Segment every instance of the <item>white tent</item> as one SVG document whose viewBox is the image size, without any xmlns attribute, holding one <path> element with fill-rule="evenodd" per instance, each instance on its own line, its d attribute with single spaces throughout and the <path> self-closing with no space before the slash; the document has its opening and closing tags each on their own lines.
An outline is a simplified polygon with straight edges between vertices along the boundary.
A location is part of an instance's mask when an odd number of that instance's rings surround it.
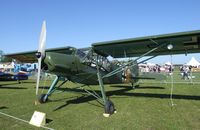
<svg viewBox="0 0 200 130">
<path fill-rule="evenodd" d="M 147 65 L 150 66 L 155 66 L 157 64 L 148 62 Z"/>
<path fill-rule="evenodd" d="M 169 62 L 165 62 L 165 65 L 172 65 L 171 62 L 167 61 Z"/>
<path fill-rule="evenodd" d="M 14 67 L 14 62 L 3 62 L 5 63 L 0 63 L 0 68 L 5 69 L 13 69 Z"/>
<path fill-rule="evenodd" d="M 191 66 L 195 66 L 196 67 L 200 66 L 200 64 L 193 56 L 191 59 L 186 65 Z"/>
</svg>

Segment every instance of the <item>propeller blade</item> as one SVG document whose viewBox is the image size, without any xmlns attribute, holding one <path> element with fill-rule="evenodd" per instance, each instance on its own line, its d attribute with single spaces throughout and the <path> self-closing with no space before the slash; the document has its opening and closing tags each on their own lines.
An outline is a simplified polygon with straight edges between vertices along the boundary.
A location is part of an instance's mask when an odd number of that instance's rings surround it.
<svg viewBox="0 0 200 130">
<path fill-rule="evenodd" d="M 43 21 L 42 29 L 40 34 L 39 45 L 38 52 L 40 52 L 42 57 L 46 56 L 45 55 L 45 51 L 46 37 L 46 23 L 47 22 Z"/>
<path fill-rule="evenodd" d="M 41 60 L 43 59 L 39 58 L 38 61 L 38 72 L 36 86 L 36 95 L 38 95 L 38 91 L 40 79 L 41 67 Z"/>
<path fill-rule="evenodd" d="M 43 21 L 41 33 L 40 32 L 39 46 L 38 51 L 36 55 L 38 59 L 38 73 L 37 77 L 36 90 L 36 95 L 38 95 L 38 91 L 40 79 L 41 67 L 42 58 L 46 57 L 45 56 L 45 51 L 46 37 L 46 23 L 47 22 Z"/>
</svg>

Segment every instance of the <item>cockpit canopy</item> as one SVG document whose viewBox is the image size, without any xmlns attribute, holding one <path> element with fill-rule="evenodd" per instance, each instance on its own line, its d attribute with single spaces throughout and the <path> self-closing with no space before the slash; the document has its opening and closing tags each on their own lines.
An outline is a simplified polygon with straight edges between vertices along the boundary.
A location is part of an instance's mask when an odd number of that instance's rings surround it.
<svg viewBox="0 0 200 130">
<path fill-rule="evenodd" d="M 106 71 L 108 71 L 110 69 L 111 65 L 109 61 L 106 57 L 99 55 L 94 52 L 90 50 L 87 50 L 77 49 L 76 53 L 76 57 L 77 56 L 80 58 L 81 62 L 88 65 L 92 67 L 96 67 L 97 62 L 99 66 L 99 67 L 105 70 Z"/>
</svg>

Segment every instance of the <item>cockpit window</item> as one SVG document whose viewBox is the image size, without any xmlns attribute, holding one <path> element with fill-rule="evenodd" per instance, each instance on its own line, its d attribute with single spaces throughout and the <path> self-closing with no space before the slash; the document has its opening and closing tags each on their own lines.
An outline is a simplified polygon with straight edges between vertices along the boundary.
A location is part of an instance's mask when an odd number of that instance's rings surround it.
<svg viewBox="0 0 200 130">
<path fill-rule="evenodd" d="M 79 49 L 78 49 L 76 53 L 76 55 L 80 57 L 81 59 L 85 58 L 86 54 L 82 51 Z"/>
<path fill-rule="evenodd" d="M 96 65 L 97 61 L 100 68 L 101 69 L 105 71 L 109 71 L 111 66 L 111 64 L 107 58 L 102 56 L 95 53 L 93 53 L 90 51 L 85 51 L 78 49 L 77 48 L 76 54 L 82 61 L 83 63 L 89 65 L 87 66 L 95 67 L 96 69 Z M 99 59 L 98 60 L 98 61 L 95 60 Z"/>
</svg>

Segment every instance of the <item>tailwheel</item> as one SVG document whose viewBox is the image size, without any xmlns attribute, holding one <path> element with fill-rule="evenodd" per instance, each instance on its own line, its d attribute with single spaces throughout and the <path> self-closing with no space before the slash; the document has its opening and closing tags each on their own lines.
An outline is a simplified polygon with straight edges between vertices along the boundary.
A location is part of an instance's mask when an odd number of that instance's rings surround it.
<svg viewBox="0 0 200 130">
<path fill-rule="evenodd" d="M 110 114 L 110 115 L 114 113 L 115 113 L 116 110 L 112 101 L 108 100 L 107 99 L 105 106 L 105 112 L 106 114 Z"/>
<path fill-rule="evenodd" d="M 47 94 L 41 94 L 38 99 L 39 102 L 42 103 L 46 103 L 48 101 L 48 97 Z"/>
</svg>

